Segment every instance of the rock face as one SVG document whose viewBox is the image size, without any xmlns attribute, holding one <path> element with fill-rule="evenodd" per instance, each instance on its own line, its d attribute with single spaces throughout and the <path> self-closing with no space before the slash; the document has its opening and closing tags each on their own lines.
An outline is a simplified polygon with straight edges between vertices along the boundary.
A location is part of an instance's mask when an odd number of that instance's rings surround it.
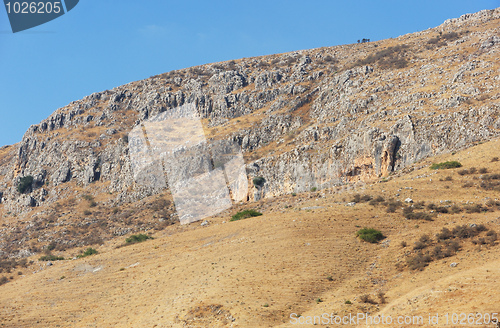
<svg viewBox="0 0 500 328">
<path fill-rule="evenodd" d="M 0 199 L 6 210 L 16 213 L 28 212 L 34 207 L 53 203 L 65 197 L 63 191 L 76 186 L 114 194 L 107 205 L 114 206 L 139 200 L 149 195 L 163 192 L 167 188 L 136 183 L 130 156 L 129 132 L 143 127 L 146 122 L 160 114 L 186 104 L 194 104 L 203 125 L 206 139 L 211 143 L 223 142 L 238 145 L 243 153 L 249 177 L 246 200 L 255 200 L 290 193 L 318 189 L 381 177 L 431 155 L 452 151 L 498 135 L 500 130 L 499 56 L 500 46 L 497 27 L 500 22 L 500 9 L 463 16 L 446 22 L 437 28 L 400 37 L 394 40 L 333 47 L 205 65 L 163 74 L 91 95 L 61 108 L 41 123 L 30 127 L 21 141 L 0 159 Z M 34 177 L 33 190 L 29 195 L 20 195 L 16 189 L 16 178 L 29 175 Z M 203 166 L 204 158 L 193 155 L 184 158 L 186 167 Z M 266 182 L 261 186 L 252 186 L 253 177 L 263 177 Z"/>
</svg>

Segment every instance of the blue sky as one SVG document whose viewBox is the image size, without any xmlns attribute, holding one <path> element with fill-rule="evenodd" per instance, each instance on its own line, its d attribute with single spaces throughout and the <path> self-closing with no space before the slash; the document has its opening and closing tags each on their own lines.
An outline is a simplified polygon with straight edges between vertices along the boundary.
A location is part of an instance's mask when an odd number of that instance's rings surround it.
<svg viewBox="0 0 500 328">
<path fill-rule="evenodd" d="M 447 19 L 484 9 L 500 7 L 500 0 L 452 0 L 388 1 L 360 0 L 356 1 L 318 0 L 304 1 L 286 0 L 219 1 L 117 0 L 82 0 L 75 8 L 64 16 L 29 30 L 12 34 L 4 6 L 0 8 L 0 146 L 19 142 L 29 126 L 38 123 L 58 108 L 87 95 L 172 70 L 213 62 L 334 45 L 353 43 L 362 38 L 377 40 L 393 37 L 437 26 Z"/>
</svg>

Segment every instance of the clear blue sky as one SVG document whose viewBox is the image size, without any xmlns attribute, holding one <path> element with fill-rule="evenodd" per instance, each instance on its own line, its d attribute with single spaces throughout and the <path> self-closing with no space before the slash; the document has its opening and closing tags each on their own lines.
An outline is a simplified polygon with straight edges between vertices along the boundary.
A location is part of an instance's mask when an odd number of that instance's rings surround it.
<svg viewBox="0 0 500 328">
<path fill-rule="evenodd" d="M 126 0 L 82 0 L 73 10 L 60 18 L 26 31 L 12 34 L 5 8 L 0 6 L 0 146 L 19 142 L 30 124 L 37 124 L 58 108 L 87 95 L 172 70 L 213 62 L 334 45 L 353 43 L 362 38 L 377 40 L 393 37 L 437 26 L 447 19 L 484 9 L 500 7 L 500 0 L 458 0 L 380 1 L 368 0 L 348 1 L 326 0 L 297 1 L 293 0 L 210 1 Z"/>
</svg>

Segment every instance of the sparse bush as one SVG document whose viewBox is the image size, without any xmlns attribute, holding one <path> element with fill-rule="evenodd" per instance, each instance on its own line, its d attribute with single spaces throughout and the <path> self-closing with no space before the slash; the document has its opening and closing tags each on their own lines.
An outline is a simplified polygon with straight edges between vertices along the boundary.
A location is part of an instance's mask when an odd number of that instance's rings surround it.
<svg viewBox="0 0 500 328">
<path fill-rule="evenodd" d="M 493 246 L 498 238 L 497 233 L 495 231 L 491 230 L 486 233 L 487 238 L 486 239 L 489 245 Z"/>
<path fill-rule="evenodd" d="M 312 192 L 313 192 L 317 191 L 317 187 L 313 187 L 309 190 Z"/>
<path fill-rule="evenodd" d="M 435 211 L 438 213 L 442 213 L 444 214 L 449 213 L 449 212 L 448 208 L 447 208 L 443 206 L 438 206 L 440 207 L 436 207 Z"/>
<path fill-rule="evenodd" d="M 488 172 L 487 168 L 481 168 L 479 171 L 480 174 L 484 174 L 488 173 Z"/>
<path fill-rule="evenodd" d="M 381 240 L 385 238 L 385 237 L 382 233 L 382 232 L 372 228 L 364 228 L 359 230 L 356 234 L 356 236 L 365 241 L 372 243 L 376 243 Z"/>
<path fill-rule="evenodd" d="M 376 304 L 376 302 L 372 299 L 370 295 L 366 294 L 363 294 L 365 295 L 360 296 L 360 302 L 370 304 Z"/>
<path fill-rule="evenodd" d="M 474 186 L 474 184 L 470 181 L 467 182 L 462 185 L 463 188 L 470 188 Z"/>
<path fill-rule="evenodd" d="M 82 198 L 90 202 L 93 201 L 94 201 L 94 197 L 90 195 L 86 194 L 85 194 L 81 196 L 83 197 Z"/>
<path fill-rule="evenodd" d="M 145 234 L 136 234 L 138 235 L 133 235 L 127 238 L 126 239 L 126 243 L 129 244 L 133 244 L 143 242 L 149 239 L 154 239 L 154 238 Z"/>
<path fill-rule="evenodd" d="M 440 240 L 445 240 L 449 239 L 453 237 L 453 233 L 448 229 L 446 228 L 442 228 L 441 232 L 437 234 L 436 235 L 437 239 Z"/>
<path fill-rule="evenodd" d="M 486 244 L 486 240 L 483 238 L 480 238 L 472 240 L 472 243 L 475 245 L 482 245 Z"/>
<path fill-rule="evenodd" d="M 389 213 L 395 213 L 397 209 L 397 207 L 398 207 L 396 203 L 392 202 L 387 205 L 387 207 L 386 211 Z"/>
<path fill-rule="evenodd" d="M 92 212 L 88 210 L 86 210 L 82 213 L 86 216 L 88 216 L 92 214 Z"/>
<path fill-rule="evenodd" d="M 415 242 L 413 249 L 416 250 L 421 250 L 426 248 L 427 246 L 426 244 L 420 241 L 416 241 L 418 242 Z"/>
<path fill-rule="evenodd" d="M 403 248 L 407 247 L 407 242 L 406 241 L 402 241 L 400 245 L 401 245 L 402 249 Z"/>
<path fill-rule="evenodd" d="M 485 206 L 492 208 L 490 207 L 500 206 L 500 201 L 496 201 L 491 199 L 487 201 L 485 205 L 487 205 Z"/>
<path fill-rule="evenodd" d="M 409 207 L 407 207 L 403 210 L 403 214 L 407 220 L 421 220 L 432 221 L 432 217 L 427 213 L 423 212 L 413 212 L 413 208 Z"/>
<path fill-rule="evenodd" d="M 385 293 L 381 291 L 380 290 L 377 294 L 379 301 L 380 304 L 385 304 L 386 302 L 386 300 Z"/>
<path fill-rule="evenodd" d="M 465 209 L 467 213 L 472 214 L 470 213 L 475 213 L 488 212 L 489 210 L 488 208 L 483 206 L 484 205 L 478 204 L 474 204 L 476 205 L 465 206 L 464 209 Z"/>
<path fill-rule="evenodd" d="M 373 199 L 372 198 L 370 195 L 365 195 L 355 194 L 352 199 L 351 201 L 357 203 L 368 202 Z"/>
<path fill-rule="evenodd" d="M 347 300 L 346 299 L 345 304 L 351 305 L 353 303 L 349 300 Z"/>
<path fill-rule="evenodd" d="M 384 69 L 389 68 L 403 68 L 407 66 L 408 62 L 404 57 L 408 48 L 408 45 L 397 45 L 379 51 L 373 55 L 369 55 L 369 56 L 362 60 L 358 60 L 355 64 L 355 66 L 364 65 L 371 65 L 377 63 L 380 67 Z"/>
<path fill-rule="evenodd" d="M 461 226 L 456 226 L 452 231 L 453 235 L 457 238 L 462 239 L 470 238 L 474 237 L 478 235 L 480 231 L 483 231 L 484 227 L 478 228 L 480 226 L 473 226 L 463 225 Z"/>
<path fill-rule="evenodd" d="M 377 205 L 384 202 L 384 198 L 381 196 L 377 196 L 377 197 L 371 200 L 370 200 L 369 204 L 372 205 Z"/>
<path fill-rule="evenodd" d="M 491 160 L 491 162 L 498 162 L 499 161 L 499 157 L 493 157 Z"/>
<path fill-rule="evenodd" d="M 62 257 L 51 255 L 46 255 L 41 257 L 40 256 L 39 261 L 55 261 L 64 260 L 64 257 Z"/>
<path fill-rule="evenodd" d="M 424 201 L 421 201 L 416 203 L 413 205 L 414 210 L 415 209 L 424 209 L 425 207 L 425 203 Z"/>
<path fill-rule="evenodd" d="M 235 221 L 252 217 L 260 216 L 263 214 L 253 209 L 250 209 L 248 210 L 241 211 L 232 216 L 233 217 L 229 220 L 231 221 Z"/>
<path fill-rule="evenodd" d="M 7 277 L 3 276 L 4 277 L 0 278 L 0 285 L 1 285 L 5 284 L 9 282 L 9 279 Z"/>
<path fill-rule="evenodd" d="M 32 185 L 34 180 L 32 176 L 29 175 L 21 178 L 17 186 L 17 188 L 18 192 L 22 194 L 26 192 L 31 192 Z"/>
<path fill-rule="evenodd" d="M 454 253 L 460 250 L 460 245 L 457 241 L 451 240 L 449 240 L 445 242 L 445 247 L 446 245 L 447 249 L 450 253 Z"/>
<path fill-rule="evenodd" d="M 459 206 L 455 205 L 453 205 L 452 207 L 451 205 L 450 211 L 452 214 L 456 214 L 461 212 L 462 210 Z"/>
<path fill-rule="evenodd" d="M 81 258 L 89 256 L 96 254 L 98 254 L 98 251 L 95 249 L 90 247 L 88 248 L 81 254 L 76 257 Z"/>
<path fill-rule="evenodd" d="M 411 257 L 407 258 L 407 264 L 410 270 L 417 270 L 422 271 L 432 260 L 431 256 L 422 254 L 421 252 L 420 252 L 415 255 Z"/>
<path fill-rule="evenodd" d="M 473 174 L 478 170 L 474 167 L 472 167 L 468 169 L 463 169 L 458 171 L 457 173 L 460 175 L 464 175 Z"/>
<path fill-rule="evenodd" d="M 430 168 L 434 170 L 439 169 L 447 169 L 458 168 L 462 166 L 462 165 L 460 162 L 456 161 L 447 161 L 445 162 L 432 164 Z"/>
</svg>

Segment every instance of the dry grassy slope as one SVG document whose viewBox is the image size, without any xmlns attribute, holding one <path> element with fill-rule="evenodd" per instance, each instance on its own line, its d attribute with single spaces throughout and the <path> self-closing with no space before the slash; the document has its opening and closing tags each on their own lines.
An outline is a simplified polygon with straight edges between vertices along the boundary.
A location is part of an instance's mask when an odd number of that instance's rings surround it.
<svg viewBox="0 0 500 328">
<path fill-rule="evenodd" d="M 497 246 L 474 246 L 469 242 L 464 243 L 461 251 L 453 257 L 433 262 L 421 272 L 396 268 L 398 262 L 405 263 L 405 254 L 422 233 L 433 236 L 443 228 L 472 223 L 481 224 L 500 232 L 500 211 L 472 214 L 440 214 L 431 221 L 410 221 L 403 218 L 401 212 L 387 213 L 384 206 L 359 203 L 352 207 L 345 205 L 357 193 L 376 195 L 436 203 L 446 200 L 459 205 L 466 202 L 485 203 L 487 198 L 499 198 L 498 191 L 486 191 L 477 187 L 463 188 L 465 182 L 479 183 L 478 175 L 457 175 L 458 169 L 431 171 L 428 164 L 449 160 L 459 160 L 466 167 L 486 167 L 490 173 L 500 173 L 500 162 L 491 162 L 491 158 L 500 156 L 500 140 L 494 140 L 457 153 L 432 158 L 390 178 L 388 182 L 341 188 L 332 192 L 305 193 L 247 205 L 262 210 L 263 216 L 235 222 L 227 222 L 234 210 L 210 219 L 208 228 L 198 223 L 186 226 L 170 226 L 156 235 L 154 240 L 126 247 L 116 248 L 123 240 L 115 239 L 98 248 L 100 254 L 82 259 L 56 262 L 50 267 L 43 266 L 36 274 L 28 273 L 0 287 L 0 327 L 290 327 L 289 315 L 296 312 L 304 317 L 332 313 L 342 314 L 362 312 L 426 316 L 430 312 L 498 312 L 500 257 Z M 365 226 L 380 229 L 388 237 L 379 244 L 370 244 L 357 239 L 354 232 Z M 369 294 L 375 299 L 378 291 L 383 291 L 388 299 L 386 304 L 371 305 L 360 302 L 360 295 Z M 401 241 L 406 241 L 409 246 L 402 248 Z M 452 262 L 458 263 L 457 267 L 449 267 Z"/>
</svg>

